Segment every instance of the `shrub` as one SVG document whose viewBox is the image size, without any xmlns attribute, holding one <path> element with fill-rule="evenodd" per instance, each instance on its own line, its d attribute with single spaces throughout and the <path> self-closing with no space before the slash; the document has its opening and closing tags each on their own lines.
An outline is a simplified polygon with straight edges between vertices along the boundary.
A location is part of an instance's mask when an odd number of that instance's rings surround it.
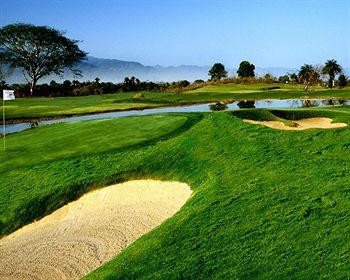
<svg viewBox="0 0 350 280">
<path fill-rule="evenodd" d="M 133 99 L 140 99 L 144 98 L 144 95 L 141 93 L 136 93 L 133 97 Z"/>
</svg>

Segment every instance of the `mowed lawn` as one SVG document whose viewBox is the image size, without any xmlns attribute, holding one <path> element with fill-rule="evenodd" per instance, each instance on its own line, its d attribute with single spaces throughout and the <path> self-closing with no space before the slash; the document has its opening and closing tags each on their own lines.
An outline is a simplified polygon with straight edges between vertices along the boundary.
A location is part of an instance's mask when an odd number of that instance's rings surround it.
<svg viewBox="0 0 350 280">
<path fill-rule="evenodd" d="M 164 124 L 169 123 L 169 130 L 164 137 L 131 146 L 128 139 L 131 135 L 127 129 L 120 129 L 121 123 L 113 127 L 118 132 L 119 146 L 99 151 L 101 144 L 111 141 L 99 137 L 88 143 L 89 149 L 97 152 L 87 153 L 84 147 L 85 141 L 74 141 L 77 135 L 89 135 L 85 130 L 94 130 L 93 126 L 101 126 L 100 122 L 77 125 L 76 129 L 68 130 L 69 124 L 63 124 L 55 129 L 64 131 L 66 142 L 76 149 L 83 151 L 79 155 L 65 156 L 58 155 L 56 159 L 42 160 L 34 165 L 16 167 L 0 173 L 0 225 L 2 234 L 12 231 L 18 227 L 46 214 L 91 189 L 131 179 L 149 178 L 187 182 L 195 193 L 179 212 L 156 229 L 142 237 L 107 264 L 89 275 L 88 279 L 313 279 L 347 279 L 350 268 L 350 224 L 349 220 L 350 204 L 350 127 L 329 130 L 313 129 L 305 131 L 281 131 L 246 123 L 228 111 L 199 114 L 164 115 Z M 308 115 L 309 109 L 302 110 L 305 117 L 318 115 L 331 117 L 335 120 L 350 123 L 350 107 L 343 106 L 336 108 L 315 109 Z M 140 138 L 146 125 L 155 133 L 159 128 L 152 130 L 152 125 L 158 125 L 157 120 L 152 123 L 149 117 L 123 118 L 135 124 L 129 128 Z M 38 142 L 37 150 L 46 149 L 46 127 L 30 131 Z M 23 141 L 23 157 L 32 158 L 35 154 L 26 149 Z M 12 135 L 11 141 L 16 142 L 25 132 Z"/>
<path fill-rule="evenodd" d="M 75 97 L 37 98 L 22 98 L 6 102 L 6 115 L 8 120 L 20 119 L 44 118 L 111 111 L 152 108 L 163 106 L 167 106 L 220 101 L 251 100 L 268 99 L 281 99 L 320 98 L 324 99 L 335 98 L 350 100 L 350 88 L 338 89 L 326 89 L 319 87 L 311 87 L 308 91 L 304 91 L 302 85 L 291 85 L 277 84 L 223 84 L 207 86 L 192 91 L 180 92 L 143 92 L 144 98 L 137 100 L 133 100 L 134 92 Z M 269 89 L 274 87 L 281 87 L 278 89 Z"/>
<path fill-rule="evenodd" d="M 6 150 L 0 152 L 0 171 L 16 169 L 68 157 L 76 157 L 88 154 L 105 152 L 111 150 L 122 149 L 158 139 L 165 136 L 182 127 L 187 125 L 188 117 L 183 115 L 153 115 L 142 117 L 134 117 L 103 120 L 86 121 L 48 125 L 14 134 L 11 134 L 6 137 Z M 0 140 L 0 147 L 3 148 L 3 137 Z"/>
<path fill-rule="evenodd" d="M 291 84 L 280 84 L 277 83 L 273 84 L 223 84 L 206 86 L 186 93 L 193 96 L 201 96 L 205 95 L 208 99 L 213 98 L 220 98 L 220 100 L 248 100 L 271 99 L 309 99 L 307 98 L 321 99 L 336 98 L 348 100 L 350 99 L 350 87 L 340 89 L 336 88 L 332 89 L 326 89 L 322 87 L 314 86 L 305 91 L 303 85 Z"/>
</svg>

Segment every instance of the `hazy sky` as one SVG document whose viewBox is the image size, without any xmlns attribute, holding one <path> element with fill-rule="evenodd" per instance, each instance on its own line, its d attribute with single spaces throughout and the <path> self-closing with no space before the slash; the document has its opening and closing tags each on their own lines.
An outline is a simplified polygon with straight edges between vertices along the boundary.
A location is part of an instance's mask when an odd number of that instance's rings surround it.
<svg viewBox="0 0 350 280">
<path fill-rule="evenodd" d="M 152 0 L 134 1 L 97 1 L 87 0 L 51 1 L 47 0 L 31 1 L 0 0 L 0 26 L 17 22 L 32 23 L 38 25 L 47 25 L 66 31 L 67 36 L 84 41 L 79 45 L 92 56 L 137 61 L 147 65 L 177 65 L 186 64 L 209 65 L 215 62 L 222 62 L 228 67 L 235 67 L 241 61 L 246 59 L 258 66 L 277 66 L 298 67 L 304 63 L 318 64 L 335 57 L 344 67 L 350 67 L 350 0 L 290 0 L 202 1 L 156 1 Z"/>
</svg>

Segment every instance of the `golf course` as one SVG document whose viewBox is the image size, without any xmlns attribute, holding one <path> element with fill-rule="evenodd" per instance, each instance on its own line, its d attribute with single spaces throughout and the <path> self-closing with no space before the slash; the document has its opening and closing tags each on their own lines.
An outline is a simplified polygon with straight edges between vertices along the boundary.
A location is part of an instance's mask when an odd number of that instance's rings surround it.
<svg viewBox="0 0 350 280">
<path fill-rule="evenodd" d="M 350 36 L 350 0 L 218 1 L 98 0 L 2 0 L 0 25 L 0 280 L 350 280 Z"/>
<path fill-rule="evenodd" d="M 229 278 L 248 279 L 254 278 L 267 279 L 295 278 L 299 279 L 332 278 L 340 279 L 346 277 L 350 267 L 347 213 L 349 208 L 350 156 L 348 152 L 350 135 L 350 106 L 343 105 L 318 108 L 280 109 L 245 109 L 210 112 L 177 113 L 53 124 L 6 135 L 6 151 L 1 153 L 0 176 L 0 232 L 3 237 L 0 242 L 4 248 L 18 239 L 32 242 L 23 248 L 41 247 L 44 237 L 37 239 L 20 237 L 28 232 L 27 227 L 34 229 L 55 213 L 93 190 L 102 190 L 111 185 L 134 180 L 152 180 L 183 183 L 190 187 L 192 194 L 167 216 L 152 226 L 148 226 L 122 246 L 109 253 L 109 257 L 87 269 L 81 266 L 76 268 L 89 279 L 217 279 Z M 304 119 L 315 120 L 305 130 L 293 131 L 267 127 L 258 122 L 274 122 L 288 128 L 297 128 Z M 2 278 L 17 275 L 17 280 L 33 272 L 27 265 L 16 270 L 17 274 L 5 269 L 0 272 Z M 73 261 L 66 253 L 57 257 L 63 265 L 52 264 L 56 270 L 69 271 L 64 265 Z M 335 97 L 350 98 L 349 89 L 334 90 Z M 41 256 L 35 258 L 44 268 L 38 266 L 41 271 L 50 271 L 48 262 L 40 262 Z M 284 93 L 286 98 L 300 97 L 304 92 Z M 103 237 L 103 229 L 90 234 L 95 240 Z M 75 97 L 84 99 L 76 110 L 84 111 L 85 97 Z M 36 102 L 36 99 L 19 99 L 17 103 Z M 329 91 L 319 91 L 320 96 L 331 97 Z M 222 93 L 233 99 L 237 98 L 236 93 Z M 37 111 L 37 116 L 44 116 L 47 108 L 43 106 L 43 112 Z M 25 257 L 31 255 L 29 250 L 22 258 L 25 265 Z M 68 242 L 61 234 L 59 242 Z M 76 246 L 82 243 L 71 237 Z M 320 120 L 327 123 L 317 128 Z M 45 242 L 51 242 L 46 232 Z M 204 93 L 203 100 L 208 100 L 208 95 Z M 62 102 L 63 97 L 51 102 Z M 0 251 L 3 257 L 9 253 Z M 96 109 L 101 105 L 96 101 Z M 154 94 L 145 92 L 145 96 Z"/>
</svg>

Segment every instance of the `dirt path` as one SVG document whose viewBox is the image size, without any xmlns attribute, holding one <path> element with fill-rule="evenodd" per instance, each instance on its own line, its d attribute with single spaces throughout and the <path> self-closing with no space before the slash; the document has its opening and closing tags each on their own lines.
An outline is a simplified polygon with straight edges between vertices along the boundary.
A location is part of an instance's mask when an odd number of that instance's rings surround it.
<svg viewBox="0 0 350 280">
<path fill-rule="evenodd" d="M 283 123 L 278 121 L 257 121 L 248 119 L 244 119 L 243 121 L 249 123 L 259 125 L 263 125 L 274 129 L 287 130 L 303 130 L 315 128 L 327 129 L 336 128 L 347 126 L 347 124 L 345 123 L 332 123 L 332 119 L 328 118 L 310 118 L 306 119 L 292 121 L 298 125 L 295 127 L 287 126 Z"/>
<path fill-rule="evenodd" d="M 22 228 L 0 240 L 0 279 L 78 279 L 95 269 L 112 258 L 139 237 L 157 226 L 177 212 L 185 203 L 192 192 L 189 186 L 183 183 L 148 180 L 137 180 L 106 187 L 86 194 L 76 201 L 70 203 L 42 219 Z"/>
</svg>

